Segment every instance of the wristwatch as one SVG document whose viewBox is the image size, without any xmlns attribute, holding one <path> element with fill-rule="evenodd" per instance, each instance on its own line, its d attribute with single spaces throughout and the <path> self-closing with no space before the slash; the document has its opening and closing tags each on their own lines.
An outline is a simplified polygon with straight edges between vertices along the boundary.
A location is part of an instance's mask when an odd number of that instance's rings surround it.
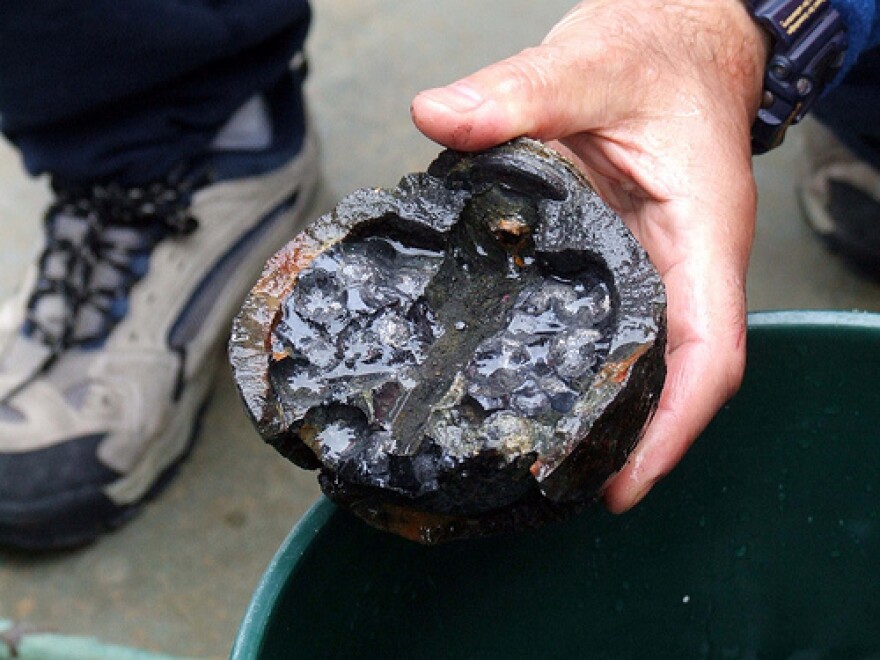
<svg viewBox="0 0 880 660">
<path fill-rule="evenodd" d="M 845 24 L 839 12 L 831 6 L 829 0 L 747 0 L 746 5 L 754 20 L 770 34 L 772 47 L 765 74 L 762 103 L 752 127 L 751 136 L 753 154 L 762 154 L 781 144 L 788 127 L 800 121 L 841 68 L 848 43 Z"/>
</svg>

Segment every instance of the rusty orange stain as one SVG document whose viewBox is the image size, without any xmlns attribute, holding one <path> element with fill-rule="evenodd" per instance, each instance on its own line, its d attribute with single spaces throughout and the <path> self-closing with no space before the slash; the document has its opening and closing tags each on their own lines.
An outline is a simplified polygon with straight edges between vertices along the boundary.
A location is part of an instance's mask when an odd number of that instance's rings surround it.
<svg viewBox="0 0 880 660">
<path fill-rule="evenodd" d="M 538 459 L 530 467 L 530 474 L 537 479 L 541 470 L 545 467 L 545 463 L 542 460 Z"/>
<path fill-rule="evenodd" d="M 517 218 L 501 217 L 495 225 L 495 229 L 498 231 L 510 234 L 519 237 L 529 234 L 531 232 L 531 228 L 528 224 Z"/>
<path fill-rule="evenodd" d="M 429 529 L 447 528 L 452 524 L 461 522 L 461 520 L 449 515 L 407 509 L 398 505 L 383 503 L 379 509 L 383 514 L 389 517 L 387 524 L 383 524 L 382 528 L 409 540 L 425 544 L 427 543 L 423 533 Z M 352 508 L 360 508 L 366 512 L 370 507 L 366 506 L 357 507 L 356 505 Z M 368 519 L 372 516 L 366 515 Z"/>
<path fill-rule="evenodd" d="M 621 383 L 626 377 L 631 367 L 648 351 L 648 346 L 644 345 L 640 345 L 629 356 L 621 361 L 608 364 L 603 368 L 603 374 L 604 378 L 612 380 L 616 383 Z"/>
<path fill-rule="evenodd" d="M 315 442 L 320 430 L 317 426 L 306 423 L 301 426 L 298 432 L 299 437 L 306 445 L 311 447 Z"/>
</svg>

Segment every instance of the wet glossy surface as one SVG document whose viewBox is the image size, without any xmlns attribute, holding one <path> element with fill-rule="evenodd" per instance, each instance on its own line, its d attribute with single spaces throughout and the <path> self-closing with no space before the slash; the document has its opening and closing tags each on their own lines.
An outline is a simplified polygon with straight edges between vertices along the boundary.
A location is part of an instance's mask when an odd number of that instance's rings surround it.
<svg viewBox="0 0 880 660">
<path fill-rule="evenodd" d="M 624 460 L 651 411 L 662 384 L 665 300 L 659 278 L 645 255 L 619 219 L 605 207 L 571 166 L 536 142 L 523 141 L 474 156 L 444 152 L 425 174 L 406 176 L 395 191 L 370 190 L 354 193 L 291 245 L 269 270 L 272 280 L 271 323 L 265 323 L 265 286 L 258 284 L 236 326 L 231 352 L 242 392 L 263 432 L 284 454 L 306 467 L 320 467 L 322 489 L 375 525 L 427 542 L 527 526 L 567 514 L 592 498 L 598 485 Z M 613 401 L 626 422 L 602 417 Z M 291 278 L 280 295 L 273 290 L 284 271 Z M 269 346 L 267 367 L 251 358 L 266 360 L 253 344 Z"/>
</svg>

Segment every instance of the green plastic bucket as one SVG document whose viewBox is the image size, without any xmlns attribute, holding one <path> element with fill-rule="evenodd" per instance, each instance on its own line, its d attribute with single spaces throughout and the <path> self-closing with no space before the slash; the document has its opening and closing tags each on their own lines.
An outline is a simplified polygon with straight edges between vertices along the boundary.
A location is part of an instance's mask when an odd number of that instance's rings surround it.
<svg viewBox="0 0 880 660">
<path fill-rule="evenodd" d="M 748 370 L 742 391 L 724 408 L 677 469 L 632 513 L 614 517 L 597 506 L 571 521 L 520 535 L 425 548 L 374 530 L 323 500 L 292 531 L 265 574 L 244 620 L 232 654 L 234 658 L 860 658 L 880 657 L 880 314 L 798 312 L 754 314 L 750 318 Z"/>
</svg>

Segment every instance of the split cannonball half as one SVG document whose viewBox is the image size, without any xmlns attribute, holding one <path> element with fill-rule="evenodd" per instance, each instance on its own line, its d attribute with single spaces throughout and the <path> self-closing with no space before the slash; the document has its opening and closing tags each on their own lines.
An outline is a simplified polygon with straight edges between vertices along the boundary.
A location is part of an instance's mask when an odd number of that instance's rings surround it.
<svg viewBox="0 0 880 660">
<path fill-rule="evenodd" d="M 286 457 L 306 469 L 318 469 L 322 492 L 372 525 L 427 544 L 529 528 L 568 517 L 594 500 L 607 479 L 623 465 L 656 407 L 665 376 L 665 294 L 661 280 L 643 249 L 572 164 L 536 141 L 521 139 L 479 153 L 442 152 L 425 173 L 407 175 L 394 190 L 370 189 L 353 192 L 271 258 L 235 321 L 229 350 L 235 377 L 248 411 L 262 436 Z"/>
</svg>

